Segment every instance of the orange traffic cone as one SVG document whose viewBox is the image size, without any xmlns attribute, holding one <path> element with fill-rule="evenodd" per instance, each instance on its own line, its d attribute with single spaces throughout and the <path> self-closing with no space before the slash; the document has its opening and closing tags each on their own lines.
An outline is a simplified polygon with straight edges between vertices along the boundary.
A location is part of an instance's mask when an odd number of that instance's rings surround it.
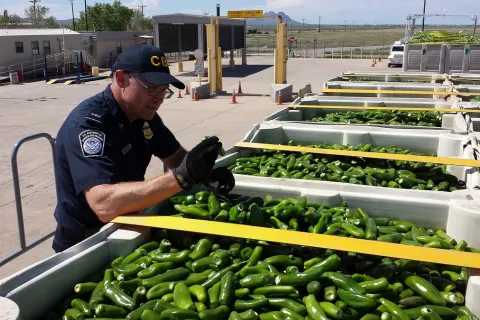
<svg viewBox="0 0 480 320">
<path fill-rule="evenodd" d="M 243 94 L 241 86 L 241 81 L 239 81 L 239 84 L 237 93 L 239 94 Z"/>
<path fill-rule="evenodd" d="M 281 94 L 279 94 L 277 102 L 277 105 L 282 105 L 283 104 L 282 99 L 282 98 Z"/>
<path fill-rule="evenodd" d="M 234 104 L 236 104 L 237 103 L 235 94 L 235 90 L 233 90 L 232 99 L 231 103 Z"/>
<path fill-rule="evenodd" d="M 382 62 L 382 58 L 380 56 L 378 61 L 381 62 Z"/>
<path fill-rule="evenodd" d="M 198 93 L 196 89 L 194 89 L 194 94 L 193 92 L 194 100 L 195 101 L 199 101 L 199 97 Z"/>
<path fill-rule="evenodd" d="M 181 91 L 179 90 L 178 94 L 178 98 L 182 98 Z"/>
<path fill-rule="evenodd" d="M 188 84 L 187 86 L 186 84 L 186 90 L 185 88 L 186 92 L 185 90 L 185 95 L 190 95 L 189 88 Z"/>
</svg>

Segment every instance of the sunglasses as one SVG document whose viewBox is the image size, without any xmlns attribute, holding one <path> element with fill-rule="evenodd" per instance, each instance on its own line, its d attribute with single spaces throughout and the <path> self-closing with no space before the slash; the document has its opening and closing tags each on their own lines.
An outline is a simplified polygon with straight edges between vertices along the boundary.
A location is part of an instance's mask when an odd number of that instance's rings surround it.
<svg viewBox="0 0 480 320">
<path fill-rule="evenodd" d="M 130 73 L 128 73 L 129 77 L 133 79 L 143 87 L 149 96 L 156 97 L 160 97 L 162 94 L 164 99 L 168 99 L 172 97 L 174 93 L 170 88 L 160 88 L 156 86 L 149 86 L 147 85 L 141 80 L 137 77 Z"/>
</svg>

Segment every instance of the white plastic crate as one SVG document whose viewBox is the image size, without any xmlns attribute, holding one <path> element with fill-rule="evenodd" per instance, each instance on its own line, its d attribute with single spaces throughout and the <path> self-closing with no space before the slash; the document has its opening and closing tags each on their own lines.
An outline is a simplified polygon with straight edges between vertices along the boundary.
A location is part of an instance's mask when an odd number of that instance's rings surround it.
<svg viewBox="0 0 480 320">
<path fill-rule="evenodd" d="M 456 199 L 450 199 L 436 195 L 426 198 L 415 195 L 407 195 L 400 193 L 393 195 L 385 192 L 365 193 L 359 189 L 329 188 L 321 188 L 309 181 L 288 181 L 281 179 L 273 184 L 257 181 L 253 182 L 239 178 L 232 193 L 263 197 L 267 194 L 281 198 L 307 196 L 309 202 L 334 206 L 346 201 L 350 208 L 362 207 L 371 217 L 382 216 L 411 221 L 426 227 L 445 229 L 448 234 L 459 241 L 464 240 L 474 247 L 480 247 L 480 238 L 477 234 L 480 227 L 479 210 L 480 200 L 478 193 L 466 192 Z M 77 253 L 46 271 L 35 266 L 29 270 L 35 277 L 2 294 L 19 305 L 22 319 L 35 320 L 62 300 L 72 289 L 75 284 L 87 280 L 89 275 L 99 270 L 114 258 L 126 254 L 143 243 L 147 242 L 150 236 L 150 228 L 128 226 L 130 227 L 107 228 L 105 233 L 95 235 L 72 248 Z M 466 304 L 474 314 L 480 316 L 480 277 L 474 276 L 469 279 L 466 295 Z M 19 272 L 14 277 L 22 277 L 24 272 Z M 8 283 L 11 279 L 4 279 L 2 283 Z"/>
<path fill-rule="evenodd" d="M 371 127 L 359 127 L 347 125 L 324 125 L 289 123 L 272 122 L 265 122 L 255 126 L 245 137 L 243 141 L 257 143 L 280 144 L 286 145 L 290 139 L 297 144 L 306 145 L 327 143 L 332 144 L 345 144 L 356 145 L 364 143 L 371 143 L 373 147 L 393 145 L 416 152 L 431 154 L 435 153 L 439 157 L 447 157 L 469 159 L 474 159 L 478 156 L 479 150 L 477 143 L 477 136 L 472 134 L 468 135 L 453 134 L 447 130 L 424 130 L 416 129 L 392 130 L 387 128 Z M 458 178 L 465 181 L 469 189 L 480 188 L 480 174 L 477 168 L 472 167 L 448 165 L 447 170 Z M 216 161 L 216 167 L 227 167 L 235 163 L 237 158 L 252 156 L 253 151 L 249 149 L 240 150 L 235 147 L 228 150 L 226 155 Z M 378 189 L 386 189 L 393 193 L 397 193 L 399 189 L 393 189 L 360 185 L 368 192 L 374 192 Z M 265 180 L 272 184 L 280 178 L 245 176 L 249 179 L 257 180 L 258 179 Z M 319 185 L 335 185 L 344 184 L 349 185 L 351 184 L 316 180 Z M 423 190 L 401 190 L 412 193 L 423 193 L 427 195 L 438 192 Z M 454 196 L 455 192 L 450 195 L 446 197 Z"/>
</svg>

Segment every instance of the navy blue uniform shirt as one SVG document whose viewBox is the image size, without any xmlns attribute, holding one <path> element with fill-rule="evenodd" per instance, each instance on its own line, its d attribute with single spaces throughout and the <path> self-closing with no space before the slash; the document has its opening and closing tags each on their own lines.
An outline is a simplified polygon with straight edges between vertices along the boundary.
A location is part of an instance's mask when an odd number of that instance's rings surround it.
<svg viewBox="0 0 480 320">
<path fill-rule="evenodd" d="M 57 205 L 54 215 L 59 225 L 65 228 L 90 228 L 104 225 L 88 205 L 83 191 L 97 185 L 136 181 L 143 181 L 146 170 L 153 155 L 160 158 L 169 157 L 179 149 L 180 145 L 172 133 L 163 123 L 157 113 L 152 120 L 146 121 L 138 119 L 130 123 L 115 100 L 109 85 L 104 91 L 80 103 L 69 115 L 59 130 L 56 140 L 56 157 L 57 171 L 56 175 Z"/>
</svg>

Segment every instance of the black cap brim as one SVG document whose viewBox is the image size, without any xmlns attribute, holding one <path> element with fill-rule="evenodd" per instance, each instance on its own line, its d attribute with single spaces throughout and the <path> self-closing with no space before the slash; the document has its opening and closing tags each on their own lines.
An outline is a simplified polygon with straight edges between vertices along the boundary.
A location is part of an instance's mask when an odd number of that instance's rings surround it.
<svg viewBox="0 0 480 320">
<path fill-rule="evenodd" d="M 170 84 L 177 88 L 182 90 L 185 89 L 185 84 L 180 81 L 176 78 L 170 74 L 161 72 L 141 72 L 143 73 L 138 73 L 140 77 L 152 84 L 157 86 L 164 85 L 170 85 Z"/>
</svg>

